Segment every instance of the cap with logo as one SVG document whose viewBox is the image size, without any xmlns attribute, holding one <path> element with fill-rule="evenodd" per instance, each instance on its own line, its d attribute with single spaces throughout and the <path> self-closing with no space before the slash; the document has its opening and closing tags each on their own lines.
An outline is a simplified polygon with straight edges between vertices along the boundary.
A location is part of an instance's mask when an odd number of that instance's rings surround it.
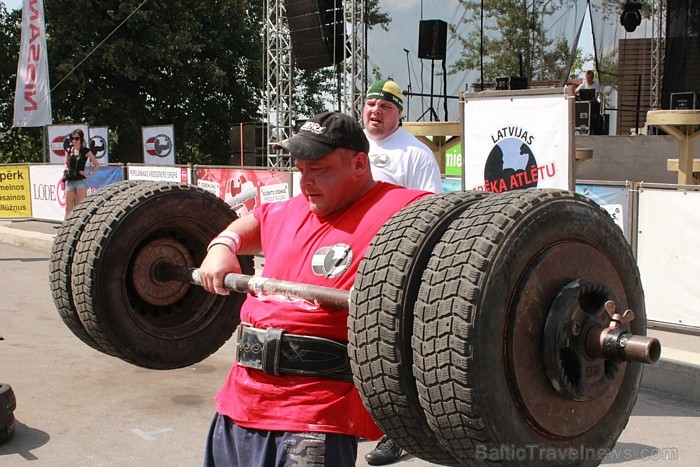
<svg viewBox="0 0 700 467">
<path fill-rule="evenodd" d="M 404 97 L 398 85 L 393 80 L 378 80 L 369 87 L 366 94 L 366 99 L 370 99 L 375 98 L 388 100 L 397 106 L 399 110 L 403 110 L 403 99 Z"/>
<path fill-rule="evenodd" d="M 301 159 L 312 160 L 319 159 L 338 148 L 344 148 L 365 153 L 369 152 L 369 143 L 360 125 L 353 118 L 338 112 L 323 112 L 312 117 L 304 123 L 298 132 L 293 136 L 276 144 L 273 149 L 285 149 L 293 156 Z"/>
</svg>

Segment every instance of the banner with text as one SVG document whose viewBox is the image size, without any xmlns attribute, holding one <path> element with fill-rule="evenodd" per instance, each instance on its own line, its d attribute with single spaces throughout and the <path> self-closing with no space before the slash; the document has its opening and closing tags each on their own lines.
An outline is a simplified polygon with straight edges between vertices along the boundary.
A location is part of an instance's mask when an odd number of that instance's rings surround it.
<svg viewBox="0 0 700 467">
<path fill-rule="evenodd" d="M 142 127 L 142 141 L 144 164 L 151 165 L 175 165 L 174 129 L 173 125 L 167 125 L 163 126 L 150 126 Z"/>
<path fill-rule="evenodd" d="M 32 217 L 36 219 L 51 220 L 63 220 L 65 216 L 65 184 L 62 180 L 64 165 L 33 165 L 29 167 L 30 172 Z M 87 179 L 88 189 L 88 195 L 94 194 L 98 189 L 110 184 L 123 180 L 123 173 L 121 164 L 113 166 L 102 166 L 92 175 Z"/>
<path fill-rule="evenodd" d="M 181 166 L 157 166 L 135 165 L 129 164 L 127 167 L 127 179 L 132 180 L 161 181 L 165 181 L 183 183 L 192 183 L 192 172 L 189 167 Z"/>
<path fill-rule="evenodd" d="M 32 213 L 31 208 L 30 191 L 29 170 L 27 165 L 8 165 L 4 166 L 0 166 L 0 218 L 16 218 L 31 217 Z"/>
<path fill-rule="evenodd" d="M 21 38 L 15 94 L 13 126 L 20 127 L 38 127 L 52 124 L 52 119 L 49 78 L 46 41 L 46 33 L 43 0 L 24 0 L 22 10 Z"/>
<path fill-rule="evenodd" d="M 465 190 L 479 190 L 499 192 L 522 188 L 552 188 L 569 189 L 572 156 L 570 142 L 572 136 L 568 98 L 562 94 L 547 95 L 489 96 L 464 100 L 464 158 Z"/>
<path fill-rule="evenodd" d="M 291 199 L 291 172 L 282 171 L 243 169 L 197 168 L 197 185 L 223 199 L 240 216 L 252 211 L 256 207 L 264 203 Z"/>
</svg>

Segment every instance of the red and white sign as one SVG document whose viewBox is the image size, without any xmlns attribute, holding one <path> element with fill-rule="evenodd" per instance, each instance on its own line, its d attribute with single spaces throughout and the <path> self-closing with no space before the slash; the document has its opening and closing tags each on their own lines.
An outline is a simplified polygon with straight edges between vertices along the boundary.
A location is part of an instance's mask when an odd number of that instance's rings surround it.
<svg viewBox="0 0 700 467">
<path fill-rule="evenodd" d="M 65 150 L 66 144 L 70 144 L 70 134 L 77 129 L 82 130 L 84 135 L 88 135 L 88 126 L 84 124 L 63 124 L 59 125 L 52 125 L 48 127 L 49 153 L 49 162 L 53 164 L 61 164 L 65 165 Z"/>
<path fill-rule="evenodd" d="M 149 165 L 175 165 L 174 129 L 173 125 L 168 125 L 164 126 L 154 126 L 142 127 L 142 136 L 144 164 Z"/>
<path fill-rule="evenodd" d="M 21 42 L 17 73 L 17 79 L 15 92 L 13 125 L 19 127 L 35 127 L 48 125 L 52 123 L 52 118 L 47 54 L 45 22 L 43 0 L 24 0 L 22 11 Z"/>
<path fill-rule="evenodd" d="M 267 202 L 287 200 L 291 197 L 291 173 L 282 171 L 243 169 L 213 169 L 199 168 L 197 172 L 197 185 L 202 188 L 213 193 L 226 202 L 239 216 L 253 211 L 255 207 Z"/>
</svg>

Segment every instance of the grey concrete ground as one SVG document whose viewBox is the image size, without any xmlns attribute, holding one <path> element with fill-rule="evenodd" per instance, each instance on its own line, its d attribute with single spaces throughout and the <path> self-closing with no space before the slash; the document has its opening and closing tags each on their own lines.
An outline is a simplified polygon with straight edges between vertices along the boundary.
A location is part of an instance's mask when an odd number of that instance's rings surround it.
<svg viewBox="0 0 700 467">
<path fill-rule="evenodd" d="M 48 282 L 48 261 L 54 225 L 35 221 L 19 222 L 0 221 L 0 337 L 0 381 L 11 384 L 17 396 L 17 433 L 14 439 L 0 447 L 0 465 L 15 466 L 155 466 L 201 466 L 204 439 L 214 407 L 213 398 L 227 373 L 233 353 L 233 342 L 227 343 L 216 353 L 198 364 L 180 370 L 156 371 L 138 368 L 98 352 L 79 341 L 62 322 L 53 305 Z M 645 373 L 643 389 L 632 416 L 615 449 L 603 463 L 646 465 L 662 456 L 678 459 L 673 465 L 696 465 L 700 460 L 700 448 L 695 444 L 700 428 L 700 403 L 674 396 L 678 392 L 692 398 L 698 392 L 697 361 L 700 337 L 650 330 L 661 339 L 664 349 L 666 373 L 660 375 L 655 367 Z M 374 447 L 374 443 L 362 442 L 357 466 L 366 466 L 363 455 Z M 426 466 L 431 464 L 409 456 L 396 465 Z M 13 242 L 14 229 L 22 241 Z M 657 374 L 657 383 L 651 384 L 651 374 Z M 649 387 L 665 387 L 665 392 L 659 392 Z M 679 386 L 694 386 L 680 391 Z"/>
</svg>

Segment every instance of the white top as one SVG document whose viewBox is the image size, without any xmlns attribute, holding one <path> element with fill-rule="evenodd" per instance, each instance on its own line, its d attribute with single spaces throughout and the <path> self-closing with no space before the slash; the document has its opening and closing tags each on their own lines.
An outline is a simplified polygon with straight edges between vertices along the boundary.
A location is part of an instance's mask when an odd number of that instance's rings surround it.
<svg viewBox="0 0 700 467">
<path fill-rule="evenodd" d="M 589 85 L 584 81 L 583 83 L 579 85 L 576 89 L 576 93 L 577 92 L 582 89 L 594 89 L 598 94 L 600 91 L 600 87 L 599 83 L 595 82 Z"/>
<path fill-rule="evenodd" d="M 439 167 L 433 154 L 429 148 L 400 126 L 396 131 L 384 139 L 376 141 L 370 138 L 365 129 L 370 145 L 369 156 L 372 174 L 375 180 L 379 180 L 403 186 L 407 188 L 423 190 L 438 193 L 442 192 L 442 182 Z"/>
</svg>

